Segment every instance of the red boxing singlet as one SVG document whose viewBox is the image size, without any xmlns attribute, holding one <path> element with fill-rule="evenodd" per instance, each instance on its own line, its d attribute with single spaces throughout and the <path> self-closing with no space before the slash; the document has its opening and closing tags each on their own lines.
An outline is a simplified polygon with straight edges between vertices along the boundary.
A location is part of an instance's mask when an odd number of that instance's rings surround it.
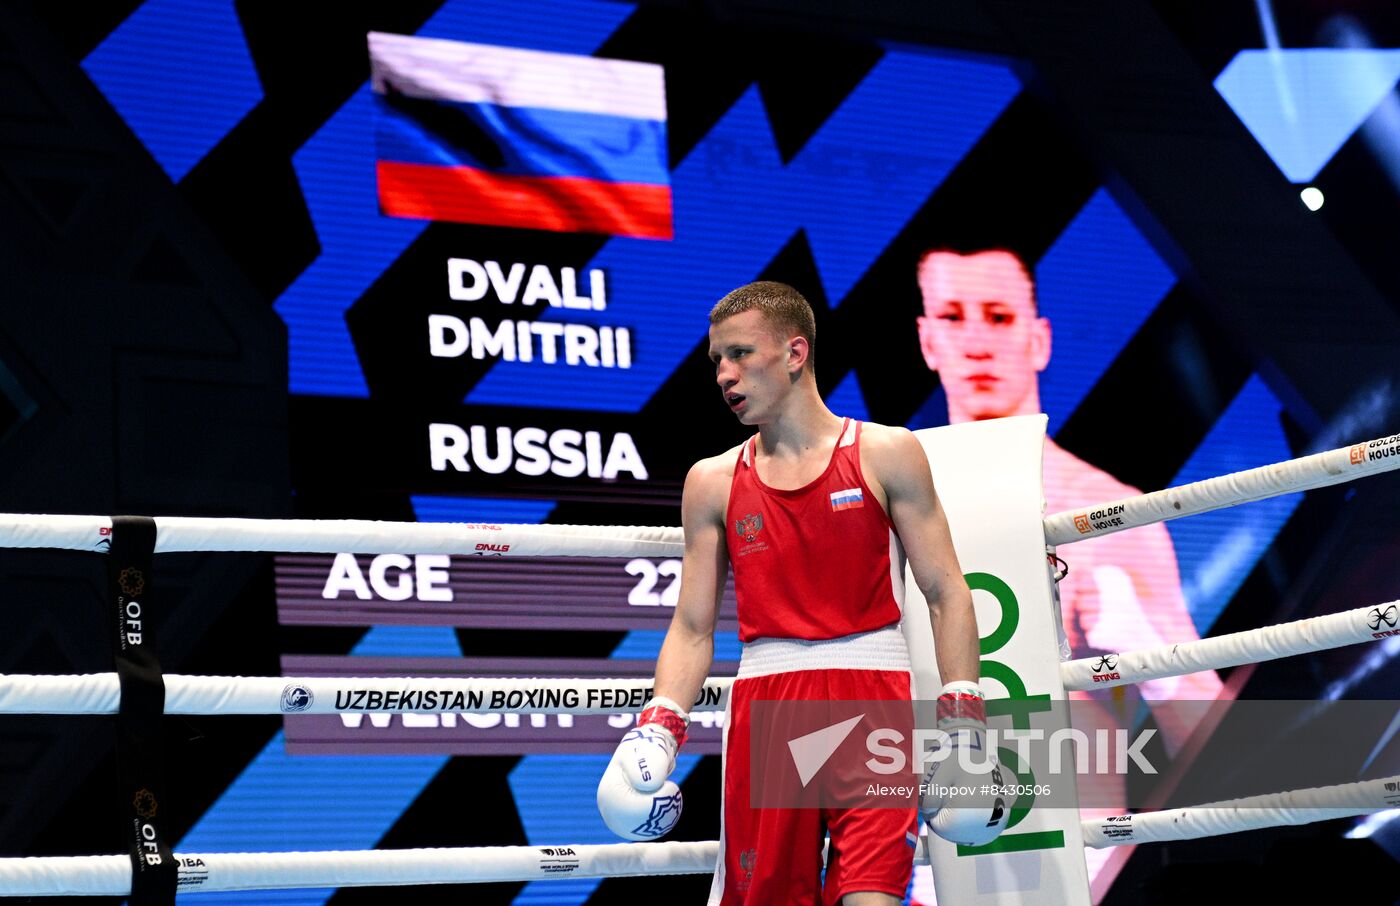
<svg viewBox="0 0 1400 906">
<path fill-rule="evenodd" d="M 890 520 L 862 477 L 859 450 L 860 422 L 847 418 L 829 463 L 822 475 L 802 488 L 787 490 L 770 488 L 759 479 L 754 463 L 757 434 L 742 446 L 734 474 L 726 514 L 726 538 L 735 580 L 741 641 L 748 642 L 758 638 L 830 639 L 882 628 L 900 621 L 903 592 L 903 556 Z"/>
</svg>

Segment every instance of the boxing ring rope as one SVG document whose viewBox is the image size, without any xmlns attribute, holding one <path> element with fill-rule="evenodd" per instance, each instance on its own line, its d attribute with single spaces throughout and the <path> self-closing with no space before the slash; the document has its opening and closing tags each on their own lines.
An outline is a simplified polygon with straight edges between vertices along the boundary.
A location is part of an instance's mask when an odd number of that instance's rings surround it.
<svg viewBox="0 0 1400 906">
<path fill-rule="evenodd" d="M 478 553 L 477 545 L 507 546 L 513 556 L 675 557 L 684 552 L 682 529 L 671 527 L 406 523 L 363 520 L 310 520 L 201 517 L 158 517 L 155 552 L 234 552 L 329 553 Z M 1045 519 L 1046 542 L 1052 546 L 1294 492 L 1320 488 L 1400 468 L 1400 438 L 1400 434 L 1141 495 L 1053 514 Z M 0 514 L 0 548 L 53 548 L 104 552 L 111 524 L 109 516 L 89 516 Z M 1096 519 L 1094 512 L 1111 514 Z"/>
<path fill-rule="evenodd" d="M 604 715 L 639 710 L 651 695 L 651 679 L 547 678 L 421 678 L 235 677 L 165 674 L 165 714 L 184 715 L 380 713 L 443 713 Z M 83 675 L 0 675 L 0 714 L 116 714 L 121 700 L 118 675 L 114 672 Z M 710 678 L 702 687 L 699 710 L 724 710 L 733 679 Z M 366 692 L 380 695 L 379 704 L 369 704 Z"/>
<path fill-rule="evenodd" d="M 521 846 L 394 850 L 264 853 L 175 854 L 179 870 L 178 889 L 183 892 L 528 881 L 564 877 L 589 878 L 712 873 L 718 854 L 718 841 L 605 844 L 552 847 Z M 1081 821 L 1086 846 L 1097 848 L 1195 838 L 1370 814 L 1400 804 L 1399 776 L 1343 785 L 1291 791 L 1185 808 Z M 131 888 L 131 864 L 127 856 L 0 858 L 0 894 L 10 896 L 127 895 Z M 927 837 L 920 836 L 914 858 L 915 864 L 928 864 Z"/>
<path fill-rule="evenodd" d="M 1296 825 L 1363 815 L 1400 807 L 1400 779 L 1400 775 L 1352 783 L 1261 795 L 1189 807 L 1081 821 L 1085 846 L 1093 848 L 1194 839 L 1287 825 Z"/>
<path fill-rule="evenodd" d="M 550 878 L 707 873 L 714 869 L 718 842 L 668 842 L 544 847 L 504 847 L 305 853 L 177 854 L 180 891 L 190 891 L 522 881 Z M 204 677 L 166 675 L 166 714 L 424 712 L 606 714 L 631 709 L 630 698 L 650 690 L 649 680 Z M 672 557 L 684 552 L 682 532 L 677 528 L 394 523 L 359 520 L 275 520 L 163 517 L 157 519 L 155 552 L 216 551 L 315 553 L 507 553 L 512 556 Z M 1157 492 L 1051 515 L 1044 520 L 1047 544 L 1056 545 L 1283 494 L 1313 489 L 1400 468 L 1400 434 Z M 1086 846 L 1096 848 L 1199 837 L 1367 814 L 1400 806 L 1400 776 L 1081 823 Z M 1396 604 L 1354 610 L 1195 642 L 1118 654 L 1118 680 L 1093 684 L 1091 658 L 1061 665 L 1067 689 L 1083 689 L 1154 679 L 1331 648 L 1386 636 Z M 0 858 L 0 895 L 129 895 L 132 869 L 129 856 Z M 121 695 L 114 673 L 83 676 L 0 676 L 0 713 L 115 714 Z M 110 544 L 111 519 L 98 516 L 0 515 L 0 547 L 70 549 L 105 553 Z M 339 695 L 375 690 L 385 697 L 379 707 L 345 707 Z M 710 679 L 701 695 L 722 708 L 731 680 Z M 602 699 L 603 691 L 626 693 L 628 704 Z M 921 837 L 915 859 L 927 863 L 927 841 Z M 426 706 L 428 693 L 438 695 L 437 704 Z"/>
<path fill-rule="evenodd" d="M 364 520 L 312 520 L 193 517 L 157 517 L 156 553 L 180 552 L 379 553 L 429 554 L 434 553 L 463 554 L 508 552 L 513 556 L 540 557 L 676 557 L 685 551 L 680 527 L 529 525 L 481 523 L 413 523 Z M 111 517 L 2 514 L 0 518 L 0 548 L 52 548 L 105 552 L 109 538 Z"/>
<path fill-rule="evenodd" d="M 1391 436 L 1137 496 L 1086 506 L 1048 516 L 1045 520 L 1046 544 L 1055 546 L 1146 525 L 1300 491 L 1312 490 L 1400 468 L 1400 433 Z"/>
<path fill-rule="evenodd" d="M 180 893 L 244 890 L 504 882 L 562 878 L 694 874 L 714 871 L 719 842 L 669 842 L 541 847 L 520 846 L 270 853 L 175 854 L 179 874 L 177 888 Z M 131 862 L 127 856 L 85 856 L 81 857 L 35 857 L 0 859 L 0 896 L 125 895 L 131 891 Z"/>
<path fill-rule="evenodd" d="M 636 709 L 650 696 L 650 679 L 553 678 L 424 678 L 230 677 L 165 674 L 166 714 L 201 715 L 303 713 L 489 713 L 597 715 Z M 1066 690 L 1078 691 L 1124 685 L 1300 655 L 1388 637 L 1400 623 L 1399 601 L 1188 642 L 1118 653 L 1113 677 L 1093 671 L 1101 658 L 1086 658 L 1062 663 L 1061 674 Z M 110 714 L 118 712 L 121 691 L 115 672 L 85 675 L 0 675 L 0 714 Z M 699 710 L 724 710 L 733 679 L 712 676 L 701 689 Z M 361 692 L 378 693 L 378 705 L 350 697 Z"/>
<path fill-rule="evenodd" d="M 1137 683 L 1203 671 L 1220 669 L 1320 651 L 1389 637 L 1391 628 L 1400 623 L 1400 602 L 1389 602 L 1210 638 L 1119 653 L 1111 672 L 1119 674 L 1118 678 L 1109 678 L 1109 674 L 1093 672 L 1102 659 L 1093 657 L 1061 663 L 1061 677 L 1067 690 L 1080 691 Z"/>
</svg>

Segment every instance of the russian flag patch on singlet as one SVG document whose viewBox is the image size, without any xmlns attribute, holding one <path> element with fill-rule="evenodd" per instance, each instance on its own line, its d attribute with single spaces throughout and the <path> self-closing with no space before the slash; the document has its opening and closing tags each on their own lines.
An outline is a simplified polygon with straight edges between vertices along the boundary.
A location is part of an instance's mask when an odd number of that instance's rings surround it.
<svg viewBox="0 0 1400 906">
<path fill-rule="evenodd" d="M 859 488 L 851 488 L 830 493 L 831 506 L 833 512 L 863 507 L 863 491 Z"/>
</svg>

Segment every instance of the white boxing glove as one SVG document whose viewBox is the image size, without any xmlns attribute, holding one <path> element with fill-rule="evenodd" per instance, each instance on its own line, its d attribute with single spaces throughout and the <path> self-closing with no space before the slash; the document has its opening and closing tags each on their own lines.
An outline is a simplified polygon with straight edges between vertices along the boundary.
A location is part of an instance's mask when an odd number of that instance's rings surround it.
<svg viewBox="0 0 1400 906">
<path fill-rule="evenodd" d="M 675 766 L 675 754 L 684 740 L 688 718 L 678 705 L 668 699 L 656 697 L 646 705 L 636 727 L 625 734 L 602 777 L 597 792 L 597 805 L 605 824 L 620 837 L 636 841 L 654 840 L 669 832 L 681 816 L 682 796 L 677 784 L 667 779 Z"/>
<path fill-rule="evenodd" d="M 944 685 L 937 704 L 939 736 L 922 778 L 919 811 L 931 832 L 948 841 L 967 846 L 980 846 L 991 842 L 1007 827 L 1010 801 L 997 788 L 1003 787 L 1003 775 L 988 742 L 983 697 L 976 683 L 957 682 Z"/>
</svg>

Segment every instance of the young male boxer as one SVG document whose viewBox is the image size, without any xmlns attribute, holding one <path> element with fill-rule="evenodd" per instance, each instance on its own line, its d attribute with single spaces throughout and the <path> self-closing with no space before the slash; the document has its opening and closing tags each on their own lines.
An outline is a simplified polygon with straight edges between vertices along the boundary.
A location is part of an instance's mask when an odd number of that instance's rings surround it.
<svg viewBox="0 0 1400 906">
<path fill-rule="evenodd" d="M 939 728 L 948 731 L 947 748 L 984 751 L 985 715 L 978 679 L 979 642 L 972 604 L 922 448 L 909 431 L 836 417 L 821 400 L 813 372 L 814 320 L 809 304 L 795 289 L 780 283 L 757 282 L 733 290 L 710 312 L 710 353 L 725 406 L 758 432 L 738 448 L 694 464 L 686 479 L 682 504 L 685 550 L 679 601 L 657 663 L 654 697 L 618 749 L 598 789 L 599 810 L 613 831 L 631 839 L 650 839 L 668 831 L 680 814 L 680 790 L 667 778 L 687 728 L 686 704 L 695 701 L 712 661 L 715 624 L 728 569 L 734 570 L 743 655 L 731 694 L 725 740 L 721 851 L 710 894 L 710 904 L 834 904 L 884 906 L 900 902 L 910 879 L 915 807 L 904 808 L 752 808 L 749 769 L 750 703 L 755 701 L 908 700 L 911 688 L 898 593 L 905 554 L 930 610 L 939 673 L 946 683 L 938 702 Z M 933 831 L 950 840 L 975 845 L 992 841 L 1005 825 L 1009 811 L 1000 796 L 979 791 L 989 775 L 963 779 L 959 758 L 934 759 L 939 787 L 973 786 L 970 797 L 924 796 L 918 810 Z M 824 886 L 821 881 L 823 839 L 831 836 Z"/>
</svg>

